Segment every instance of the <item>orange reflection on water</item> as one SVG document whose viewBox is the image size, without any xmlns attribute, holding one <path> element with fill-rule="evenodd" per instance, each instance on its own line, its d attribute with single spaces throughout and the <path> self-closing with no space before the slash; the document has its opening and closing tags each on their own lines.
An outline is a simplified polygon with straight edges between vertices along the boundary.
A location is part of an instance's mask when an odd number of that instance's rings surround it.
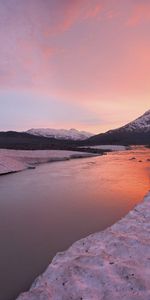
<svg viewBox="0 0 150 300">
<path fill-rule="evenodd" d="M 116 205 L 120 203 L 120 199 L 116 197 L 114 200 L 114 196 L 119 194 L 122 199 L 122 206 L 125 204 L 128 209 L 131 209 L 137 202 L 141 201 L 150 188 L 150 149 L 139 148 L 134 150 L 120 152 L 116 152 L 110 153 L 107 156 L 103 156 L 101 160 L 99 159 L 97 164 L 98 164 L 96 168 L 93 168 L 94 174 L 91 175 L 97 178 L 98 184 L 97 189 L 100 190 L 100 184 L 102 187 L 102 189 L 107 191 L 107 196 L 109 199 L 109 201 L 115 201 Z"/>
</svg>

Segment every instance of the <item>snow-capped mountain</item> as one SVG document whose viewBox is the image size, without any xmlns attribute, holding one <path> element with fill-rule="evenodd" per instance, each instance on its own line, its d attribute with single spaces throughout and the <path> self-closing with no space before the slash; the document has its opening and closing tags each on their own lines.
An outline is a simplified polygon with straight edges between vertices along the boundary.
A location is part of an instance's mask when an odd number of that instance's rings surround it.
<svg viewBox="0 0 150 300">
<path fill-rule="evenodd" d="M 44 128 L 40 128 L 38 129 L 31 129 L 27 131 L 27 133 L 38 136 L 42 136 L 44 137 L 60 139 L 69 140 L 84 140 L 94 135 L 90 133 L 85 131 L 79 131 L 73 128 L 68 130 L 62 129 L 58 129 Z"/>
<path fill-rule="evenodd" d="M 149 144 L 150 146 L 150 109 L 143 114 L 143 115 L 131 122 L 119 128 L 107 131 L 106 133 L 99 134 L 89 138 L 87 142 L 93 144 L 144 144 Z"/>
<path fill-rule="evenodd" d="M 118 128 L 118 130 L 130 132 L 150 132 L 150 110 L 149 110 L 144 113 L 144 114 L 133 121 L 129 123 L 122 127 Z"/>
</svg>

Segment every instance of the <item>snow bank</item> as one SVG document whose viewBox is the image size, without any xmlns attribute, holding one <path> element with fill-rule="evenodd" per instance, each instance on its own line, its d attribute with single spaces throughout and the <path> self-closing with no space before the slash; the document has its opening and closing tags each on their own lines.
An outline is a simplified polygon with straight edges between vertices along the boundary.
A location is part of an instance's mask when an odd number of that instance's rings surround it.
<svg viewBox="0 0 150 300">
<path fill-rule="evenodd" d="M 73 158 L 77 158 L 88 157 L 94 156 L 94 154 L 78 152 L 69 151 L 55 150 L 37 150 L 33 151 L 25 150 L 12 150 L 0 149 L 0 175 L 20 171 L 37 165 L 37 164 L 55 161 L 68 160 Z"/>
<path fill-rule="evenodd" d="M 125 151 L 127 147 L 126 147 L 122 145 L 94 145 L 96 146 L 91 146 L 88 148 L 100 149 L 105 150 L 120 151 Z"/>
<path fill-rule="evenodd" d="M 122 219 L 114 225 L 104 231 L 89 236 L 73 244 L 67 251 L 57 254 L 43 275 L 39 276 L 33 284 L 29 292 L 24 293 L 17 298 L 19 300 L 81 300 L 131 300 L 150 300 L 150 210 L 150 193 L 142 203 L 137 206 Z"/>
</svg>

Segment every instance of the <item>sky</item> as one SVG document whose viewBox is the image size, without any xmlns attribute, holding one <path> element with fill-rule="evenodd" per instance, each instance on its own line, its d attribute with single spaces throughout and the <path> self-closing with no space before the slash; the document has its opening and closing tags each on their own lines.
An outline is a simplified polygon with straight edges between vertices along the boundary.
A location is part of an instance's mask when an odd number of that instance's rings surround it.
<svg viewBox="0 0 150 300">
<path fill-rule="evenodd" d="M 141 115 L 150 108 L 150 0 L 0 0 L 0 130 L 26 130 L 30 128 L 76 128 L 80 130 L 86 130 L 94 133 L 98 133 L 121 126 Z"/>
</svg>

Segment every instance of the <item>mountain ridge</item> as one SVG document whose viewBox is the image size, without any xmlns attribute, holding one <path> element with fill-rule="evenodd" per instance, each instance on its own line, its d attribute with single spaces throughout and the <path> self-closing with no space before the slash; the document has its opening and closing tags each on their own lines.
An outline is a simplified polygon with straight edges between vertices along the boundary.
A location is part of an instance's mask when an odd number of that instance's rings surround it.
<svg viewBox="0 0 150 300">
<path fill-rule="evenodd" d="M 142 130 L 146 131 L 150 131 L 150 110 L 149 110 L 144 113 L 144 114 L 132 121 L 114 130 L 124 130 L 133 131 L 133 130 L 137 132 L 138 132 Z"/>
<path fill-rule="evenodd" d="M 93 136 L 85 140 L 62 139 L 57 139 L 53 137 L 48 137 L 30 134 L 26 132 L 16 132 L 14 131 L 0 132 L 0 148 L 11 149 L 37 150 L 42 149 L 68 150 L 79 151 L 78 147 L 97 145 L 150 145 L 150 109 L 143 114 L 143 115 L 131 122 L 119 128 L 107 131 L 106 133 L 101 133 Z"/>
<path fill-rule="evenodd" d="M 108 132 L 98 134 L 89 138 L 86 142 L 90 144 L 110 144 L 108 143 L 115 144 L 140 144 L 138 145 L 145 144 L 150 144 L 150 110 L 147 110 L 144 114 L 132 121 L 121 127 L 107 131 Z"/>
<path fill-rule="evenodd" d="M 75 141 L 80 140 L 82 141 L 88 138 L 89 138 L 94 135 L 94 134 L 84 131 L 80 131 L 76 129 L 72 128 L 68 130 L 66 129 L 62 129 L 44 128 L 34 128 L 27 130 L 26 133 L 38 136 L 41 136 L 49 138 L 55 138 L 60 140 L 64 139 L 65 140 L 73 140 Z"/>
</svg>

